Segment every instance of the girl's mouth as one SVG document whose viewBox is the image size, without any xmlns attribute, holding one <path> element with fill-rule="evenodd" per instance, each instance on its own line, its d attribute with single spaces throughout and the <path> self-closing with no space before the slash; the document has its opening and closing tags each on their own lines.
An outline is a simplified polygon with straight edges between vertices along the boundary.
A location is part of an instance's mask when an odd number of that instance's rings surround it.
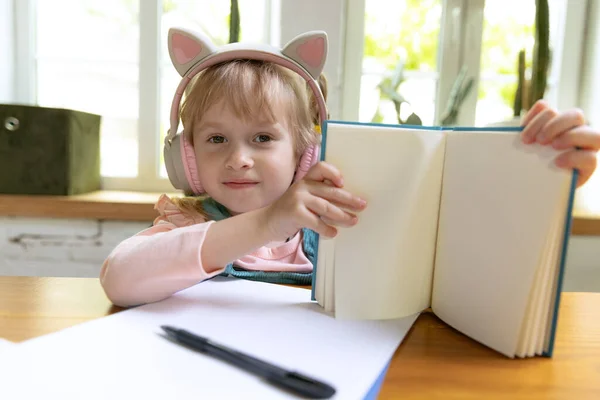
<svg viewBox="0 0 600 400">
<path fill-rule="evenodd" d="M 232 189 L 244 189 L 251 188 L 257 185 L 259 183 L 258 182 L 246 180 L 233 180 L 235 181 L 230 181 L 224 182 L 224 185 Z"/>
</svg>

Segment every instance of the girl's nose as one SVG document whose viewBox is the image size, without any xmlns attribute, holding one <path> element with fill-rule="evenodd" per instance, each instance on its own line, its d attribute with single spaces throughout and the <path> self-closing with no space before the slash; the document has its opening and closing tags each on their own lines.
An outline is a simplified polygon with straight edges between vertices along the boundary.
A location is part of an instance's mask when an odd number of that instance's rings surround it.
<svg viewBox="0 0 600 400">
<path fill-rule="evenodd" d="M 252 168 L 253 164 L 254 164 L 253 159 L 249 151 L 241 148 L 237 148 L 232 151 L 226 161 L 226 165 L 227 169 L 240 170 Z"/>
</svg>

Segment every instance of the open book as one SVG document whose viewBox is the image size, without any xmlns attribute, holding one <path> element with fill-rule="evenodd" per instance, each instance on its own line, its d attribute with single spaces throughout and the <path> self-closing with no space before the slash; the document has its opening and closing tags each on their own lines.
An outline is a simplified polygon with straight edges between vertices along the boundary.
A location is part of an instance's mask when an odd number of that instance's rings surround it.
<svg viewBox="0 0 600 400">
<path fill-rule="evenodd" d="M 368 208 L 359 214 L 359 223 L 350 229 L 340 228 L 335 239 L 319 238 L 317 266 L 314 272 L 312 298 L 338 318 L 375 319 L 397 318 L 431 309 L 440 319 L 464 334 L 509 357 L 551 356 L 571 219 L 576 173 L 558 168 L 552 163 L 559 151 L 537 144 L 525 145 L 520 140 L 520 128 L 457 128 L 423 127 L 327 121 L 323 131 L 321 159 L 338 167 L 344 175 L 344 188 L 368 200 Z"/>
</svg>

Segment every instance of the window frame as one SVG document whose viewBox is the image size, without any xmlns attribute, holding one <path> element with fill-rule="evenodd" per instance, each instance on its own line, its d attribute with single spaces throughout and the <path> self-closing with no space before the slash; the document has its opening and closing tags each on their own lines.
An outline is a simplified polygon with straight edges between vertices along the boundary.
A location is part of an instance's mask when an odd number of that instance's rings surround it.
<svg viewBox="0 0 600 400">
<path fill-rule="evenodd" d="M 470 74 L 474 79 L 474 85 L 473 89 L 466 99 L 458 120 L 458 124 L 469 125 L 473 123 L 475 115 L 476 96 L 479 77 L 479 71 L 483 14 L 485 0 L 442 0 L 442 14 L 440 24 L 440 40 L 438 50 L 438 71 L 434 119 L 438 120 L 444 109 L 441 105 L 446 103 L 454 80 L 458 74 L 462 65 L 466 64 Z M 345 49 L 358 49 L 362 51 L 346 51 L 344 65 L 344 96 L 343 119 L 358 120 L 359 111 L 360 83 L 363 72 L 362 66 L 363 56 L 365 0 L 347 0 L 348 10 L 346 25 L 352 29 L 346 29 L 345 44 Z"/>
<path fill-rule="evenodd" d="M 304 0 L 301 6 L 280 0 L 266 0 L 265 39 L 275 45 L 282 45 L 298 33 L 313 29 L 327 30 L 330 40 L 328 60 L 325 70 L 329 83 L 328 107 L 332 119 L 358 120 L 358 116 L 364 35 L 364 12 L 365 0 L 330 0 L 324 4 L 321 0 Z M 106 190 L 120 190 L 150 192 L 174 190 L 168 179 L 160 176 L 160 107 L 161 96 L 171 96 L 161 92 L 160 25 L 162 6 L 162 0 L 140 1 L 139 109 L 138 130 L 138 176 L 129 178 L 121 177 L 102 177 L 102 188 Z M 485 0 L 443 0 L 443 6 L 440 43 L 439 64 L 445 67 L 439 70 L 435 115 L 437 119 L 442 112 L 453 82 L 463 63 L 468 65 L 470 73 L 475 79 L 475 86 L 466 100 L 459 117 L 459 124 L 470 125 L 474 123 L 478 89 L 483 19 Z M 579 102 L 579 84 L 581 73 L 585 18 L 588 0 L 564 0 L 560 33 L 561 41 L 554 53 L 555 63 L 549 81 L 556 83 L 546 95 L 550 103 L 560 109 L 575 107 Z M 12 0 L 15 26 L 14 32 L 14 101 L 23 104 L 36 104 L 35 0 Z"/>
<path fill-rule="evenodd" d="M 480 74 L 480 66 L 485 0 L 442 0 L 442 11 L 438 57 L 438 75 L 437 89 L 434 116 L 438 121 L 450 93 L 451 87 L 463 64 L 467 66 L 470 76 L 474 78 L 474 86 L 465 100 L 457 121 L 458 125 L 474 125 Z M 579 85 L 582 62 L 583 41 L 584 37 L 587 0 L 563 0 L 560 13 L 558 37 L 561 39 L 554 51 L 554 64 L 549 81 L 550 85 L 546 97 L 551 104 L 561 110 L 576 107 L 579 102 Z M 346 27 L 345 42 L 345 49 L 355 49 L 344 54 L 343 107 L 342 119 L 357 120 L 359 111 L 360 81 L 363 72 L 362 68 L 364 33 L 364 20 L 365 0 L 347 0 L 347 14 Z"/>
<path fill-rule="evenodd" d="M 138 96 L 139 100 L 137 141 L 138 171 L 137 177 L 121 177 L 101 176 L 101 186 L 103 190 L 117 190 L 147 192 L 166 192 L 175 191 L 168 178 L 161 176 L 160 156 L 163 148 L 160 138 L 161 108 L 161 98 L 173 95 L 161 92 L 161 32 L 162 0 L 139 0 L 139 27 Z M 14 41 L 15 54 L 14 70 L 15 74 L 13 99 L 15 103 L 37 105 L 37 59 L 35 27 L 37 0 L 12 0 L 15 19 L 15 25 L 20 29 L 14 29 Z M 270 6 L 277 0 L 267 0 L 267 25 L 276 18 Z M 267 38 L 271 37 L 271 27 L 266 25 L 265 29 Z"/>
</svg>

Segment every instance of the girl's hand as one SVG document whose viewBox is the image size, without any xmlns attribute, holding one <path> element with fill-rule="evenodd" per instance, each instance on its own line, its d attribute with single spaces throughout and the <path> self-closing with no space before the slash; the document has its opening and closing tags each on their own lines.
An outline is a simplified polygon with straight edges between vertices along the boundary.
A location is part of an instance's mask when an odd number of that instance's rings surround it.
<svg viewBox="0 0 600 400">
<path fill-rule="evenodd" d="M 320 162 L 311 168 L 303 179 L 295 183 L 275 202 L 264 209 L 267 228 L 273 240 L 284 240 L 294 235 L 302 228 L 309 228 L 323 236 L 334 237 L 337 233 L 336 226 L 354 226 L 359 218 L 353 213 L 363 210 L 366 206 L 366 202 L 343 189 L 343 179 L 341 173 L 332 165 L 324 162 Z"/>
<path fill-rule="evenodd" d="M 536 142 L 545 145 L 549 145 L 558 150 L 567 150 L 559 155 L 554 162 L 559 167 L 567 169 L 578 169 L 579 173 L 577 187 L 583 185 L 593 173 L 597 164 L 597 153 L 600 148 L 600 131 L 585 125 L 585 119 L 582 110 L 575 109 L 559 113 L 544 101 L 540 100 L 536 102 L 526 115 L 522 124 L 524 128 L 522 134 L 523 142 L 528 144 Z"/>
</svg>

